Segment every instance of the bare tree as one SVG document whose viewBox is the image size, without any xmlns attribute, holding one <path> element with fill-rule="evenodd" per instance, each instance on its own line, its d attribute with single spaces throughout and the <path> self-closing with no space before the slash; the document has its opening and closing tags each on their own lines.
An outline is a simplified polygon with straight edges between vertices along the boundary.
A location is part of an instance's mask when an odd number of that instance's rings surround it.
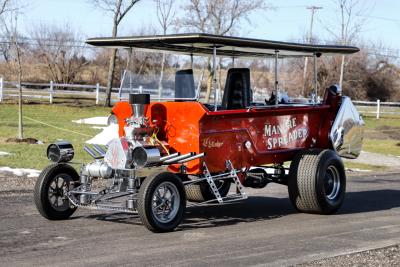
<svg viewBox="0 0 400 267">
<path fill-rule="evenodd" d="M 162 29 L 163 35 L 166 35 L 170 26 L 172 25 L 175 14 L 175 12 L 173 8 L 174 4 L 174 0 L 155 0 L 157 7 L 157 16 L 159 24 L 160 25 Z M 162 88 L 162 84 L 164 73 L 165 62 L 166 58 L 166 55 L 167 54 L 163 53 L 161 64 L 161 69 L 159 83 L 159 97 L 161 97 Z"/>
<path fill-rule="evenodd" d="M 366 13 L 368 12 L 368 8 L 365 4 L 366 1 L 358 0 L 332 0 L 338 8 L 338 10 L 340 17 L 340 31 L 334 30 L 338 28 L 336 27 L 327 26 L 326 30 L 339 41 L 341 45 L 349 45 L 356 40 L 361 31 L 366 19 Z M 341 60 L 340 72 L 339 77 L 339 84 L 342 88 L 343 82 L 343 77 L 346 58 L 343 54 Z"/>
<path fill-rule="evenodd" d="M 2 25 L 8 34 L 6 37 L 10 39 L 7 41 L 10 45 L 10 49 L 9 54 L 15 63 L 17 75 L 18 100 L 18 130 L 17 139 L 23 139 L 23 114 L 22 103 L 23 105 L 22 88 L 21 84 L 22 82 L 22 60 L 21 62 L 22 52 L 20 47 L 20 43 L 18 29 L 18 19 L 22 11 L 22 5 L 16 1 L 12 2 L 7 0 L 2 1 L 4 2 L 0 2 L 0 13 Z M 4 16 L 6 12 L 7 17 Z"/>
<path fill-rule="evenodd" d="M 59 27 L 60 26 L 41 25 L 35 26 L 35 27 L 31 34 L 31 38 L 34 45 L 32 49 L 33 56 L 45 65 L 48 72 L 48 78 L 58 83 L 70 83 L 74 82 L 84 66 L 88 64 L 88 62 L 83 55 L 83 50 L 84 48 L 80 42 L 80 34 L 75 32 L 67 25 Z"/>
<path fill-rule="evenodd" d="M 135 4 L 141 0 L 92 0 L 93 4 L 97 7 L 102 9 L 112 14 L 113 16 L 113 22 L 112 37 L 116 37 L 118 33 L 118 27 L 122 20 Z M 115 69 L 115 64 L 117 53 L 117 49 L 112 49 L 112 52 L 110 56 L 109 64 L 109 68 L 107 81 L 106 96 L 105 106 L 110 106 L 111 102 L 111 92 L 112 88 Z"/>
<path fill-rule="evenodd" d="M 8 10 L 8 5 L 9 7 L 10 0 L 0 0 L 0 16 L 5 12 Z"/>
<path fill-rule="evenodd" d="M 9 31 L 8 26 L 5 22 L 5 18 L 1 15 L 5 13 L 10 10 L 9 9 L 10 4 L 10 0 L 0 0 L 0 14 L 1 24 L 3 24 L 0 32 L 2 35 L 3 36 L 11 36 L 10 32 Z M 0 50 L 2 55 L 3 55 L 3 57 L 8 63 L 9 58 L 10 42 L 2 42 L 0 46 Z"/>
<path fill-rule="evenodd" d="M 252 13 L 258 10 L 265 10 L 267 7 L 263 0 L 190 0 L 183 7 L 184 12 L 177 22 L 180 26 L 189 30 L 194 31 L 219 35 L 224 35 L 231 34 L 239 29 L 240 23 L 244 20 L 249 23 L 251 23 L 249 18 Z M 212 80 L 213 74 L 211 68 L 211 62 L 209 58 L 207 66 L 209 73 L 207 85 L 206 102 L 208 102 L 210 97 Z"/>
</svg>

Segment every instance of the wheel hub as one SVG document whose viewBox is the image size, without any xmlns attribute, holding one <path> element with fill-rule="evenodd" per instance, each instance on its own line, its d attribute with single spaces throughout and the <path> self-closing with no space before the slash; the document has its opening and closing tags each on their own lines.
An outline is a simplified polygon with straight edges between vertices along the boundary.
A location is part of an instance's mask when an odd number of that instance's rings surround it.
<svg viewBox="0 0 400 267">
<path fill-rule="evenodd" d="M 152 212 L 155 219 L 162 223 L 168 223 L 174 219 L 178 211 L 180 203 L 179 192 L 175 185 L 169 182 L 162 182 L 156 189 L 153 194 L 152 203 Z"/>
<path fill-rule="evenodd" d="M 70 206 L 66 196 L 65 193 L 68 189 L 71 180 L 72 180 L 70 176 L 64 175 L 59 175 L 54 177 L 51 181 L 49 185 L 48 194 L 49 201 L 53 209 L 57 210 L 58 211 L 63 211 L 67 210 Z"/>
<path fill-rule="evenodd" d="M 333 200 L 336 199 L 339 194 L 340 190 L 340 176 L 338 171 L 336 167 L 332 165 L 330 166 L 329 166 L 326 172 L 324 179 L 324 190 L 326 195 L 329 200 Z"/>
</svg>

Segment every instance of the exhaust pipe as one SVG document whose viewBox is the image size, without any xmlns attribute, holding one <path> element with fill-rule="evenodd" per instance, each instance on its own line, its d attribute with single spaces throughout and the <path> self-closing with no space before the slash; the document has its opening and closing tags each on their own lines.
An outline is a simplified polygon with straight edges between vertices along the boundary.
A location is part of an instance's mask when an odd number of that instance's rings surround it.
<svg viewBox="0 0 400 267">
<path fill-rule="evenodd" d="M 180 156 L 175 157 L 164 161 L 163 164 L 172 164 L 177 162 L 178 161 L 183 160 L 187 158 L 191 157 L 195 155 L 195 153 L 191 152 Z"/>
<path fill-rule="evenodd" d="M 162 162 L 166 160 L 174 158 L 178 156 L 180 156 L 180 152 L 176 152 L 178 153 L 171 154 L 160 158 L 161 163 Z"/>
<path fill-rule="evenodd" d="M 96 144 L 94 144 L 93 147 L 100 155 L 104 157 L 104 156 L 106 153 L 106 152 L 103 148 Z"/>
<path fill-rule="evenodd" d="M 83 148 L 87 153 L 95 159 L 100 159 L 104 158 L 104 154 L 102 157 L 102 155 L 98 155 L 91 149 L 87 146 L 85 145 Z"/>
<path fill-rule="evenodd" d="M 204 151 L 203 153 L 198 154 L 188 158 L 178 161 L 177 163 L 179 163 L 179 164 L 194 160 L 205 156 L 205 155 Z"/>
</svg>

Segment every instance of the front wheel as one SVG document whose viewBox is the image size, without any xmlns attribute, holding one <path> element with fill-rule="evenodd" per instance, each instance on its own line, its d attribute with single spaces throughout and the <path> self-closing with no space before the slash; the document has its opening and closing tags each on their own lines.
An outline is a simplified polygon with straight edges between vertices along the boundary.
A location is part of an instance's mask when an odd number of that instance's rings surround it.
<svg viewBox="0 0 400 267">
<path fill-rule="evenodd" d="M 179 224 L 183 218 L 186 205 L 186 198 L 184 186 L 179 177 L 172 173 L 168 172 L 163 172 L 159 173 L 156 173 L 145 178 L 139 192 L 137 209 L 142 222 L 151 232 L 166 232 L 174 230 Z"/>
<path fill-rule="evenodd" d="M 340 207 L 344 200 L 346 188 L 346 179 L 345 170 L 341 159 L 333 150 L 321 150 L 313 149 L 305 151 L 299 153 L 293 160 L 290 167 L 288 186 L 289 195 L 292 203 L 298 211 L 302 212 L 324 214 L 331 214 L 336 212 Z"/>
<path fill-rule="evenodd" d="M 72 206 L 67 197 L 67 192 L 73 188 L 79 180 L 79 176 L 75 169 L 69 165 L 64 163 L 57 163 L 48 166 L 42 171 L 37 180 L 34 191 L 34 200 L 39 213 L 44 217 L 50 220 L 61 220 L 69 218 L 75 211 L 76 207 Z"/>
</svg>

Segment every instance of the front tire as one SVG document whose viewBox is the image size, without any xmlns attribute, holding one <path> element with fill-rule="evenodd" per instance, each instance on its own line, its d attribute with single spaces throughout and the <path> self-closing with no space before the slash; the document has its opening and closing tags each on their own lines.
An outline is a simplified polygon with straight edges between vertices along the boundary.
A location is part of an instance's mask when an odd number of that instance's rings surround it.
<svg viewBox="0 0 400 267">
<path fill-rule="evenodd" d="M 321 150 L 313 149 L 305 151 L 299 153 L 293 160 L 290 167 L 288 186 L 289 196 L 292 203 L 299 212 L 323 214 L 331 214 L 336 212 L 341 206 L 344 200 L 346 187 L 346 179 L 345 170 L 341 159 L 333 150 Z"/>
<path fill-rule="evenodd" d="M 184 215 L 186 204 L 186 197 L 183 183 L 182 182 L 179 177 L 172 173 L 168 172 L 163 172 L 159 173 L 155 173 L 145 178 L 143 183 L 140 188 L 138 199 L 138 212 L 142 222 L 151 232 L 168 232 L 174 230 L 182 220 Z"/>
<path fill-rule="evenodd" d="M 42 216 L 50 220 L 63 220 L 68 218 L 76 211 L 76 207 L 72 206 L 65 194 L 75 186 L 75 183 L 79 181 L 79 176 L 75 169 L 69 165 L 64 163 L 57 163 L 48 166 L 42 171 L 37 180 L 34 191 L 34 200 L 37 209 Z"/>
</svg>

